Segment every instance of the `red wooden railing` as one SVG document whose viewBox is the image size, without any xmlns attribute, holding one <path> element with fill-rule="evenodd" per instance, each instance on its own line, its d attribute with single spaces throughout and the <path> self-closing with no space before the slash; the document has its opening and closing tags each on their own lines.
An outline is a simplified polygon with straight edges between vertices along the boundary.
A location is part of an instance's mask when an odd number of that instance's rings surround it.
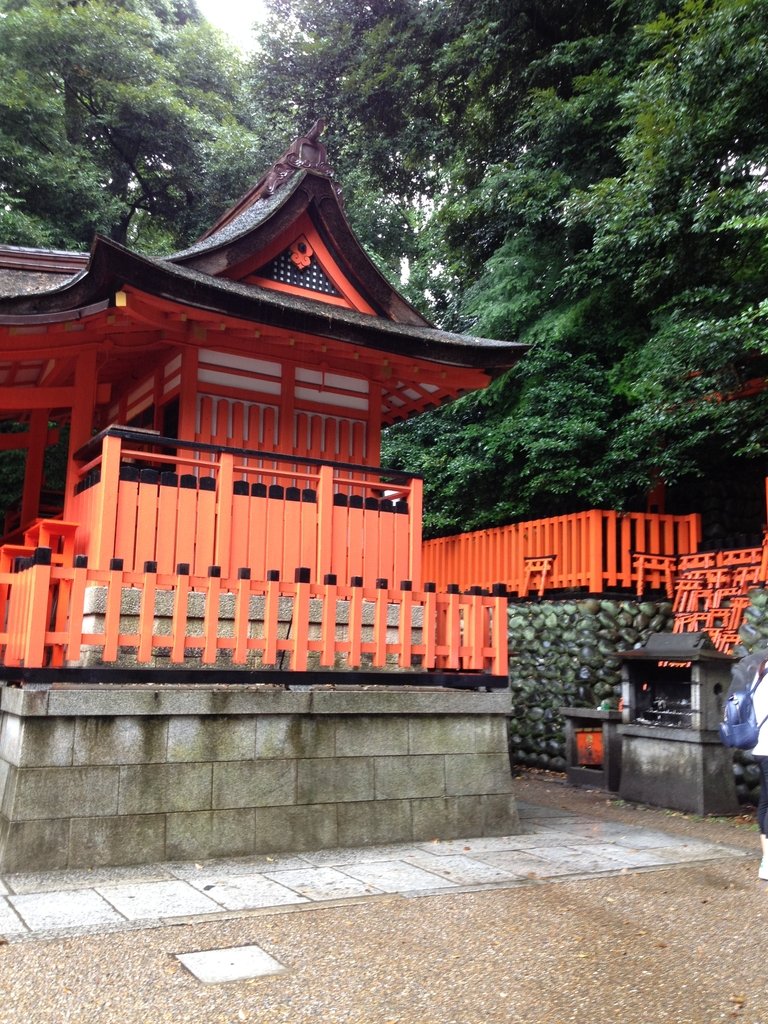
<svg viewBox="0 0 768 1024">
<path fill-rule="evenodd" d="M 94 569 L 107 569 L 112 559 L 119 558 L 127 570 L 140 571 L 147 561 L 156 562 L 160 573 L 173 572 L 180 563 L 188 565 L 192 574 L 204 575 L 211 564 L 219 567 L 223 576 L 234 576 L 239 568 L 248 566 L 254 579 L 265 579 L 268 570 L 278 570 L 284 579 L 291 579 L 297 567 L 309 567 L 311 580 L 318 584 L 330 573 L 346 584 L 356 577 L 372 588 L 380 578 L 395 584 L 408 579 L 417 588 L 422 581 L 421 558 L 422 480 L 374 468 L 321 462 L 292 456 L 168 440 L 125 428 L 110 428 L 83 449 L 79 484 L 66 509 L 66 519 L 77 524 L 75 551 L 86 555 Z"/>
<path fill-rule="evenodd" d="M 246 569 L 232 577 L 87 568 L 81 556 L 76 567 L 51 564 L 50 549 L 41 548 L 12 571 L 0 571 L 0 652 L 5 669 L 118 665 L 140 666 L 227 665 L 246 668 L 277 666 L 297 673 L 315 668 L 352 669 L 361 668 L 478 673 L 478 686 L 487 675 L 507 679 L 507 597 L 387 588 L 382 580 L 377 588 L 337 585 L 332 577 L 324 584 L 251 579 Z M 382 683 L 399 681 L 388 673 L 381 676 Z M 418 683 L 419 671 L 406 677 Z"/>
<path fill-rule="evenodd" d="M 423 549 L 424 578 L 435 582 L 440 590 L 455 582 L 462 589 L 472 585 L 487 587 L 498 581 L 516 596 L 526 596 L 532 591 L 583 589 L 591 593 L 601 593 L 609 589 L 635 590 L 642 575 L 644 589 L 664 589 L 668 588 L 668 573 L 663 561 L 644 560 L 639 556 L 673 556 L 696 551 L 700 540 L 701 528 L 699 514 L 680 516 L 590 510 L 586 512 L 513 524 L 507 526 L 425 541 Z"/>
</svg>

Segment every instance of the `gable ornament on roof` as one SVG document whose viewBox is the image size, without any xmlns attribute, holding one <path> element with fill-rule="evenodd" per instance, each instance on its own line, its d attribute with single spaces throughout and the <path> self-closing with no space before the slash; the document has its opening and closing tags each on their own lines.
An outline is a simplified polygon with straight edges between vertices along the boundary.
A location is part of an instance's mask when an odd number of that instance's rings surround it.
<svg viewBox="0 0 768 1024">
<path fill-rule="evenodd" d="M 341 186 L 335 179 L 333 170 L 328 161 L 326 147 L 318 140 L 325 128 L 325 120 L 318 119 L 307 134 L 296 139 L 250 190 L 246 193 L 200 236 L 196 245 L 215 235 L 245 212 L 260 202 L 269 200 L 300 172 L 310 172 L 326 179 L 343 213 L 344 203 Z"/>
<path fill-rule="evenodd" d="M 311 170 L 333 179 L 333 170 L 328 162 L 326 149 L 319 139 L 325 127 L 324 119 L 318 119 L 306 135 L 296 139 L 266 174 L 259 190 L 259 197 L 271 195 L 299 170 Z M 334 180 L 334 189 L 340 198 L 341 190 Z"/>
</svg>

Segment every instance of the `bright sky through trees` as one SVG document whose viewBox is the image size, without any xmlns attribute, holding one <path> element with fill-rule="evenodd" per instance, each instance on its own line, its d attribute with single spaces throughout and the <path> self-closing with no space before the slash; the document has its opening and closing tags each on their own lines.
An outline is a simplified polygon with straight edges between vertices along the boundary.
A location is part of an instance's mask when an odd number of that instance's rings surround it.
<svg viewBox="0 0 768 1024">
<path fill-rule="evenodd" d="M 251 31 L 253 23 L 265 19 L 266 13 L 262 0 L 197 0 L 198 9 L 209 22 L 227 34 L 240 50 L 249 50 L 252 44 Z"/>
</svg>

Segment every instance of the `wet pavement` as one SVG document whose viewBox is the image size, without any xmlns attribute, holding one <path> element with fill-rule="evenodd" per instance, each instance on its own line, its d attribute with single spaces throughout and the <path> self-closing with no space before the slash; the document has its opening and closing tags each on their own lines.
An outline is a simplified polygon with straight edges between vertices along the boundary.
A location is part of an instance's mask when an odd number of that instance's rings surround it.
<svg viewBox="0 0 768 1024">
<path fill-rule="evenodd" d="M 614 876 L 753 856 L 738 847 L 543 806 L 519 803 L 523 834 L 508 837 L 474 838 L 208 861 L 73 871 L 8 874 L 0 877 L 0 934 L 9 942 L 98 934 L 160 927 L 182 923 L 221 921 L 259 912 L 339 906 L 395 896 L 411 898 L 551 885 L 567 881 Z"/>
</svg>

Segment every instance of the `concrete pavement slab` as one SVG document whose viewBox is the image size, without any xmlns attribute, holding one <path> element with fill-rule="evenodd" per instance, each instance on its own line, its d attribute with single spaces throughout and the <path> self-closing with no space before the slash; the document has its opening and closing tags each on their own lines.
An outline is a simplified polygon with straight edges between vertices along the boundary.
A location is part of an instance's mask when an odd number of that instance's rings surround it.
<svg viewBox="0 0 768 1024">
<path fill-rule="evenodd" d="M 102 886 L 97 889 L 99 895 L 130 921 L 160 919 L 217 912 L 221 909 L 216 903 L 187 883 L 179 880 L 133 884 L 129 883 L 113 886 Z"/>
<path fill-rule="evenodd" d="M 541 825 L 542 830 L 556 829 L 558 835 L 579 836 L 586 839 L 613 842 L 620 845 L 637 847 L 670 846 L 679 843 L 683 844 L 687 841 L 682 838 L 671 840 L 669 834 L 654 830 L 646 830 L 611 822 L 582 820 L 568 821 L 561 819 L 551 825 L 547 822 Z"/>
<path fill-rule="evenodd" d="M 655 814 L 656 827 L 525 804 L 521 807 L 526 834 L 345 849 L 332 849 L 146 866 L 12 875 L 0 879 L 10 894 L 0 898 L 0 933 L 10 939 L 33 935 L 110 930 L 160 924 L 168 918 L 182 919 L 306 905 L 394 894 L 409 897 L 492 887 L 509 888 L 594 875 L 603 875 L 746 856 L 744 850 L 715 842 L 698 841 L 694 832 L 682 835 L 662 830 L 665 819 Z"/>
<path fill-rule="evenodd" d="M 580 856 L 574 849 L 572 856 L 566 859 L 549 858 L 545 856 L 547 849 L 542 849 L 538 854 L 534 852 L 505 851 L 482 854 L 482 860 L 489 865 L 509 872 L 517 877 L 532 880 L 593 873 L 600 873 L 611 870 L 617 870 L 618 866 L 615 862 L 609 863 L 606 858 L 599 858 L 587 855 Z"/>
<path fill-rule="evenodd" d="M 0 934 L 10 937 L 21 937 L 28 933 L 28 928 L 5 898 L 0 898 Z"/>
<path fill-rule="evenodd" d="M 534 804 L 523 800 L 517 800 L 516 805 L 518 810 L 518 814 L 521 819 L 530 818 L 534 818 L 541 819 L 551 817 L 574 817 L 561 809 Z"/>
<path fill-rule="evenodd" d="M 513 850 L 526 850 L 534 846 L 554 846 L 581 843 L 587 845 L 592 841 L 582 837 L 574 837 L 565 832 L 537 832 L 529 834 L 501 837 L 483 837 L 441 841 L 428 844 L 420 844 L 418 848 L 438 856 L 450 856 L 470 853 L 473 856 L 485 852 Z"/>
<path fill-rule="evenodd" d="M 9 892 L 17 894 L 62 891 L 91 888 L 103 884 L 114 884 L 123 881 L 152 881 L 165 880 L 172 877 L 167 866 L 158 864 L 151 865 L 68 870 L 55 870 L 48 872 L 15 873 L 4 876 Z"/>
<path fill-rule="evenodd" d="M 403 844 L 389 844 L 355 848 L 338 848 L 304 853 L 301 855 L 305 862 L 317 866 L 342 866 L 352 864 L 400 859 L 408 854 L 421 848 L 421 844 L 410 846 Z"/>
<path fill-rule="evenodd" d="M 382 892 L 392 893 L 397 892 L 405 892 L 421 889 L 437 889 L 450 888 L 452 883 L 437 875 L 406 863 L 397 861 L 384 861 L 348 866 L 344 869 L 347 873 Z"/>
<path fill-rule="evenodd" d="M 380 894 L 382 890 L 369 883 L 350 876 L 349 871 L 341 871 L 331 867 L 322 867 L 308 866 L 303 870 L 276 871 L 268 873 L 267 877 L 313 901 L 331 900 Z"/>
<path fill-rule="evenodd" d="M 584 864 L 595 864 L 593 870 L 599 871 L 611 869 L 616 866 L 617 861 L 607 857 L 605 848 L 595 844 L 587 846 L 559 846 L 555 847 L 547 846 L 530 848 L 526 851 L 532 855 L 548 862 L 567 865 Z"/>
<path fill-rule="evenodd" d="M 31 931 L 46 931 L 62 929 L 71 929 L 96 928 L 106 925 L 116 925 L 125 922 L 125 918 L 98 893 L 88 889 L 62 891 L 8 896 L 8 901 L 19 916 Z"/>
<path fill-rule="evenodd" d="M 639 849 L 652 849 L 656 847 L 670 848 L 676 846 L 682 847 L 699 848 L 700 844 L 693 842 L 682 837 L 672 837 L 667 833 L 656 831 L 637 829 L 623 834 L 618 830 L 613 831 L 606 829 L 603 833 L 604 837 L 617 845 Z"/>
<path fill-rule="evenodd" d="M 308 902 L 308 900 L 297 892 L 259 874 L 229 876 L 205 875 L 198 879 L 191 879 L 189 883 L 227 910 L 241 910 L 283 906 Z"/>
<path fill-rule="evenodd" d="M 656 847 L 647 849 L 622 847 L 616 844 L 605 843 L 592 845 L 589 850 L 596 855 L 604 856 L 618 867 L 628 868 L 647 867 L 657 867 L 665 865 L 686 863 L 693 860 L 710 859 L 705 853 L 704 849 L 697 850 L 694 857 L 688 847 L 684 846 Z"/>
<path fill-rule="evenodd" d="M 409 863 L 422 868 L 445 879 L 458 886 L 479 885 L 506 881 L 513 877 L 510 873 L 466 855 L 455 855 L 437 856 L 422 850 L 417 853 L 405 855 L 402 859 Z"/>
<path fill-rule="evenodd" d="M 208 877 L 214 875 L 218 878 L 255 875 L 268 870 L 302 868 L 307 865 L 307 860 L 302 855 L 288 855 L 276 854 L 272 856 L 261 855 L 241 858 L 206 860 L 199 862 L 183 862 L 167 864 L 167 868 L 169 875 L 182 880 L 193 881 L 204 876 Z"/>
</svg>

